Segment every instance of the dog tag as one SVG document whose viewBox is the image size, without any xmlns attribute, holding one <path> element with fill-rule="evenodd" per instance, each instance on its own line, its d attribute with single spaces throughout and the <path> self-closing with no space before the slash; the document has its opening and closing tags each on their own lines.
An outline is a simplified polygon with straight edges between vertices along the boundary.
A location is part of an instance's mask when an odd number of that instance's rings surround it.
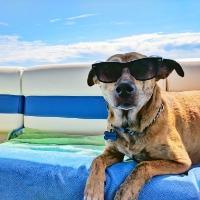
<svg viewBox="0 0 200 200">
<path fill-rule="evenodd" d="M 104 138 L 105 140 L 116 141 L 117 139 L 117 133 L 113 131 L 105 131 L 104 134 Z"/>
</svg>

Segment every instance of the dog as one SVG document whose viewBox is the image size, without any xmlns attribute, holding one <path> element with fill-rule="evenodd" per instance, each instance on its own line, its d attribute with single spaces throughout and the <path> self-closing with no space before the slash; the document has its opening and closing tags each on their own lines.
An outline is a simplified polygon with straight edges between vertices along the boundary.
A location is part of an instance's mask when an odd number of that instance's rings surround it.
<svg viewBox="0 0 200 200">
<path fill-rule="evenodd" d="M 156 57 L 150 57 L 134 52 L 130 53 L 113 55 L 105 62 L 93 64 L 93 66 L 89 73 L 87 81 L 89 86 L 98 84 L 104 97 L 108 104 L 108 124 L 107 129 L 110 139 L 106 141 L 105 151 L 92 162 L 84 193 L 84 200 L 104 200 L 104 191 L 105 171 L 106 167 L 118 162 L 122 162 L 125 155 L 138 162 L 136 167 L 125 180 L 116 193 L 114 200 L 136 200 L 143 185 L 156 175 L 175 174 L 184 173 L 194 164 L 200 162 L 200 91 L 176 92 L 161 92 L 161 91 L 156 81 L 167 78 L 174 69 L 178 75 L 184 77 L 184 72 L 180 64 L 173 60 Z"/>
</svg>

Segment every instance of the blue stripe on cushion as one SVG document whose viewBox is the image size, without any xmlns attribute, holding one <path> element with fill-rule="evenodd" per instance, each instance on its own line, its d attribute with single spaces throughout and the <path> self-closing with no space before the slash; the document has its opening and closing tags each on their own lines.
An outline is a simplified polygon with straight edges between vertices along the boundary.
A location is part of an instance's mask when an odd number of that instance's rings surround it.
<svg viewBox="0 0 200 200">
<path fill-rule="evenodd" d="M 25 102 L 25 115 L 32 116 L 53 117 L 79 118 L 84 119 L 106 119 L 107 117 L 107 112 L 105 100 L 100 96 L 27 96 Z"/>
<path fill-rule="evenodd" d="M 16 95 L 10 95 L 0 94 L 0 113 L 23 113 L 24 103 L 24 96 Z"/>
</svg>

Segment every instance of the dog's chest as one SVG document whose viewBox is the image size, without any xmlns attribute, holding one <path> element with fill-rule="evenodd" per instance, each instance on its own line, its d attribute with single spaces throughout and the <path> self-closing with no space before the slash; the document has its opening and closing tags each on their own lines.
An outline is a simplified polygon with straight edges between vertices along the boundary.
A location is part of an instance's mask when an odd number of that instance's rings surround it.
<svg viewBox="0 0 200 200">
<path fill-rule="evenodd" d="M 151 160 L 150 153 L 146 150 L 144 140 L 141 138 L 144 136 L 132 135 L 133 136 L 126 134 L 128 133 L 122 133 L 120 134 L 119 134 L 117 139 L 114 143 L 115 146 L 118 150 L 119 151 L 124 154 L 130 158 L 131 158 L 139 162 L 142 161 L 147 160 Z"/>
</svg>

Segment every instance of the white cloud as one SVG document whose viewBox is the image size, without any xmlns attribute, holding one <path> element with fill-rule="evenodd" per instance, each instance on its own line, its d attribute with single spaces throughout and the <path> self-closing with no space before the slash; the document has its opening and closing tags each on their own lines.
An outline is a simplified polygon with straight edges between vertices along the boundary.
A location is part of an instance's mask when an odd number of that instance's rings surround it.
<svg viewBox="0 0 200 200">
<path fill-rule="evenodd" d="M 76 22 L 77 20 L 86 18 L 97 15 L 98 14 L 88 13 L 86 14 L 85 14 L 69 17 L 64 19 L 60 18 L 54 18 L 49 20 L 50 23 L 55 23 L 60 21 L 64 21 L 65 22 L 64 25 L 72 25 L 76 24 Z M 1 21 L 0 24 L 1 26 Z"/>
<path fill-rule="evenodd" d="M 73 25 L 77 23 L 74 21 L 68 21 L 63 24 L 65 25 Z"/>
<path fill-rule="evenodd" d="M 0 22 L 0 26 L 8 26 L 8 23 L 4 22 Z"/>
<path fill-rule="evenodd" d="M 54 23 L 62 20 L 60 19 L 62 18 L 54 18 L 49 20 L 50 23 Z"/>
<path fill-rule="evenodd" d="M 98 14 L 90 13 L 86 13 L 88 14 L 84 14 L 70 17 L 66 18 L 66 20 L 75 20 L 79 19 L 86 18 L 97 15 Z"/>
<path fill-rule="evenodd" d="M 108 57 L 114 54 L 135 51 L 148 55 L 159 55 L 164 57 L 173 58 L 200 58 L 200 32 L 195 33 L 182 33 L 166 34 L 160 33 L 144 34 L 128 36 L 110 40 L 93 42 L 83 42 L 71 44 L 59 44 L 53 45 L 40 41 L 23 41 L 20 37 L 16 36 L 0 36 L 0 65 L 5 65 L 16 64 L 24 66 L 27 66 L 35 64 L 60 63 L 77 62 L 85 61 L 88 62 L 92 62 L 100 60 L 104 60 Z"/>
</svg>

